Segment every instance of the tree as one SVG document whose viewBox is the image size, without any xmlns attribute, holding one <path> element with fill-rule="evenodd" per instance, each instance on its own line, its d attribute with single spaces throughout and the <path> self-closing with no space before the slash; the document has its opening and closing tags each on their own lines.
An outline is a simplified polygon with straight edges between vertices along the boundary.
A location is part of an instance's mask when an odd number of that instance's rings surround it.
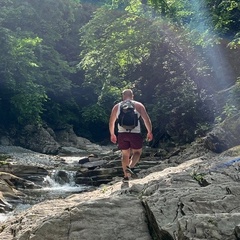
<svg viewBox="0 0 240 240">
<path fill-rule="evenodd" d="M 0 17 L 1 21 L 1 40 L 2 46 L 1 51 L 3 58 L 0 65 L 1 73 L 1 101 L 0 106 L 4 109 L 11 109 L 11 116 L 11 120 L 19 119 L 21 123 L 39 123 L 44 119 L 52 123 L 61 122 L 67 122 L 70 118 L 75 121 L 78 117 L 75 112 L 77 107 L 75 97 L 72 93 L 74 85 L 78 87 L 83 83 L 81 79 L 77 81 L 73 78 L 82 74 L 78 73 L 76 64 L 79 59 L 79 50 L 78 28 L 82 25 L 89 19 L 93 9 L 84 7 L 77 1 L 70 0 L 66 1 L 60 0 L 56 1 L 46 0 L 40 2 L 35 0 L 31 1 L 27 0 L 21 1 L 11 0 L 13 1 L 2 1 Z M 10 116 L 6 116 L 6 123 Z M 72 113 L 68 111 L 72 108 Z M 52 108 L 56 110 L 51 112 Z"/>
<path fill-rule="evenodd" d="M 185 141 L 192 141 L 194 134 L 198 124 L 199 116 L 203 116 L 200 121 L 213 120 L 213 114 L 209 115 L 208 106 L 204 107 L 204 102 L 207 97 L 204 86 L 209 79 L 208 75 L 210 71 L 202 54 L 194 48 L 194 41 L 191 41 L 191 32 L 187 29 L 165 19 L 160 16 L 152 17 L 151 9 L 148 10 L 143 7 L 140 1 L 135 1 L 132 5 L 125 6 L 124 10 L 109 9 L 107 6 L 98 9 L 94 17 L 87 25 L 82 28 L 82 36 L 81 41 L 83 49 L 82 54 L 82 60 L 80 64 L 86 71 L 86 81 L 93 86 L 97 94 L 101 96 L 111 94 L 106 89 L 118 88 L 120 90 L 129 86 L 134 88 L 139 91 L 135 95 L 144 101 L 151 108 L 150 112 L 153 116 L 154 126 L 163 125 L 160 130 L 157 126 L 157 131 L 166 131 L 168 125 L 173 112 L 176 108 L 181 109 L 183 118 L 177 118 L 181 119 L 182 130 L 177 135 L 186 135 Z M 189 120 L 185 121 L 187 115 Z M 177 134 L 171 132 L 171 135 Z M 188 123 L 192 124 L 191 128 Z M 176 129 L 177 126 L 172 126 Z"/>
</svg>

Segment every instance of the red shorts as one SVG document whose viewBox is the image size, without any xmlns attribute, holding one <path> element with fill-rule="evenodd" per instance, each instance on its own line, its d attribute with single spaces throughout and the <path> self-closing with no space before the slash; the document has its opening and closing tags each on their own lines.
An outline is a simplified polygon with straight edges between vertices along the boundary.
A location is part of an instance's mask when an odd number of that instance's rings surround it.
<svg viewBox="0 0 240 240">
<path fill-rule="evenodd" d="M 141 149 L 143 146 L 143 139 L 141 133 L 131 133 L 126 132 L 122 133 L 118 133 L 118 148 L 121 150 L 126 150 L 130 148 L 133 149 Z"/>
</svg>

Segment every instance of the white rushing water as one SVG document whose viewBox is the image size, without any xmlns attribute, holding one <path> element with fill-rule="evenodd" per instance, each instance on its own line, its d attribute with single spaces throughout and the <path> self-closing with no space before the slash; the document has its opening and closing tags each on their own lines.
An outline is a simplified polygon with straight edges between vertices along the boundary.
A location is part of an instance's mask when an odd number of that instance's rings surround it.
<svg viewBox="0 0 240 240">
<path fill-rule="evenodd" d="M 67 181 L 68 182 L 62 183 L 64 184 L 59 183 L 58 178 L 58 171 L 56 171 L 54 170 L 51 174 L 51 176 L 46 176 L 44 182 L 45 185 L 47 185 L 40 190 L 43 191 L 49 191 L 53 193 L 56 192 L 62 192 L 63 194 L 69 192 L 73 192 L 71 193 L 77 192 L 81 192 L 87 189 L 89 187 L 82 185 L 76 185 L 74 179 L 76 172 L 70 171 L 64 171 L 65 173 L 65 177 Z"/>
<path fill-rule="evenodd" d="M 17 213 L 21 212 L 26 210 L 35 204 L 42 201 L 51 199 L 51 200 L 55 199 L 64 198 L 72 194 L 73 193 L 80 193 L 89 189 L 90 187 L 88 186 L 75 184 L 74 178 L 76 173 L 77 172 L 71 171 L 60 170 L 64 178 L 67 182 L 62 183 L 58 183 L 61 178 L 59 178 L 59 171 L 55 170 L 49 175 L 51 176 L 46 176 L 43 183 L 44 187 L 40 189 L 33 189 L 21 190 L 28 196 L 24 201 L 24 203 L 20 204 L 17 205 L 12 212 L 6 213 L 0 213 L 0 222 L 4 222 L 4 221 L 9 219 Z"/>
</svg>

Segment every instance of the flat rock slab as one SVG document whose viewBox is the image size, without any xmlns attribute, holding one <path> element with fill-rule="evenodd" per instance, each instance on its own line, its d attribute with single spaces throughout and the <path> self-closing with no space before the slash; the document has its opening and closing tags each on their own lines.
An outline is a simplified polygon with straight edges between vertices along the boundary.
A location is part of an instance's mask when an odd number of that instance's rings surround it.
<svg viewBox="0 0 240 240">
<path fill-rule="evenodd" d="M 135 239 L 142 240 L 150 240 L 152 239 L 149 233 L 144 209 L 140 200 L 132 196 L 116 196 L 108 197 L 110 189 L 105 190 L 99 190 L 95 191 L 91 194 L 89 193 L 74 195 L 64 200 L 59 200 L 49 201 L 36 205 L 25 213 L 14 219 L 8 221 L 8 225 L 4 224 L 5 228 L 0 234 L 0 239 L 4 239 L 9 240 L 13 239 L 24 240 L 70 240 L 87 240 L 94 239 L 105 240 L 109 239 L 113 240 L 118 239 L 131 240 Z M 118 183 L 116 188 L 121 188 Z"/>
</svg>

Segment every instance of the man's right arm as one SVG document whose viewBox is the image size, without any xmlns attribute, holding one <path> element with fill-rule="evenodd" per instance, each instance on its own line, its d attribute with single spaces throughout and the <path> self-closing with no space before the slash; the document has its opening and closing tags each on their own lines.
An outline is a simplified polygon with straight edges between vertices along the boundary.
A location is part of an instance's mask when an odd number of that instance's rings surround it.
<svg viewBox="0 0 240 240">
<path fill-rule="evenodd" d="M 140 110 L 139 112 L 144 122 L 145 126 L 147 130 L 147 140 L 150 141 L 153 139 L 152 128 L 152 124 L 149 116 L 144 105 L 140 103 L 139 106 Z"/>
</svg>

